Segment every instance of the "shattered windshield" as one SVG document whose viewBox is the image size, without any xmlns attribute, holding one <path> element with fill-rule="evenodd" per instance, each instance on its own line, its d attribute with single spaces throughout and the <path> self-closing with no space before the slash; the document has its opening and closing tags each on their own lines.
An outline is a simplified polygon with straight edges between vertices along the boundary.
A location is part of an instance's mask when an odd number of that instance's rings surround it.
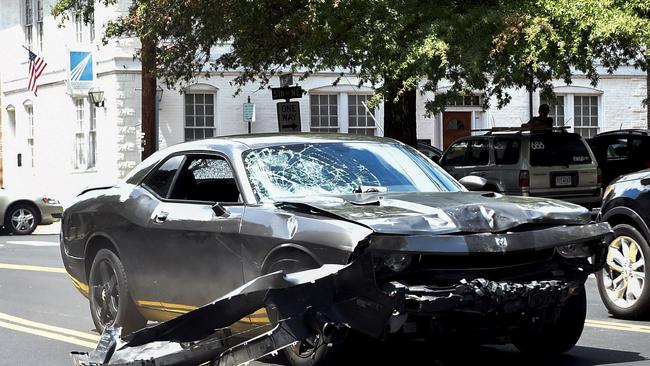
<svg viewBox="0 0 650 366">
<path fill-rule="evenodd" d="M 369 187 L 381 192 L 426 192 L 459 191 L 463 188 L 443 171 L 418 154 L 399 144 L 384 144 L 365 142 L 322 143 L 276 146 L 252 150 L 244 153 L 244 163 L 252 186 L 258 198 L 263 201 L 274 201 L 289 197 L 317 195 L 334 195 L 364 192 L 360 187 Z"/>
</svg>

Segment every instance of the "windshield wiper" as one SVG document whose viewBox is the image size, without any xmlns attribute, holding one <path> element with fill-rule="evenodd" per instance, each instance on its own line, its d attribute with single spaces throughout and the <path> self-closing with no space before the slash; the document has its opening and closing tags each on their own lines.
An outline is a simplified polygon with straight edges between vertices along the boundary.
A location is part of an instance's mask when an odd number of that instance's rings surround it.
<svg viewBox="0 0 650 366">
<path fill-rule="evenodd" d="M 359 185 L 354 189 L 353 193 L 384 193 L 388 191 L 387 187 L 381 186 L 371 186 Z"/>
</svg>

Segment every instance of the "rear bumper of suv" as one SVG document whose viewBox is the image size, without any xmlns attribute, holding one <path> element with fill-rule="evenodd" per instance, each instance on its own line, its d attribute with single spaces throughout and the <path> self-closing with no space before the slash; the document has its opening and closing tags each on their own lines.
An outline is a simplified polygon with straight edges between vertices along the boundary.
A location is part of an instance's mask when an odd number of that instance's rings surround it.
<svg viewBox="0 0 650 366">
<path fill-rule="evenodd" d="M 595 189 L 580 189 L 567 191 L 555 189 L 553 190 L 531 190 L 529 196 L 557 199 L 587 206 L 599 207 L 601 202 L 602 194 L 602 188 L 597 188 Z"/>
</svg>

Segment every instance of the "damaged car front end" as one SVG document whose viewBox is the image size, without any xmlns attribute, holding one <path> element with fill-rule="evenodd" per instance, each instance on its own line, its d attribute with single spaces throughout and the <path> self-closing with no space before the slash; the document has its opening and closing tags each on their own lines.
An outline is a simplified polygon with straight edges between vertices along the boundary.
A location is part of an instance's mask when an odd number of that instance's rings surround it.
<svg viewBox="0 0 650 366">
<path fill-rule="evenodd" d="M 589 212 L 581 207 L 556 200 L 505 196 L 495 193 L 468 192 L 443 171 L 403 145 L 385 139 L 362 141 L 339 137 L 313 142 L 313 137 L 291 137 L 279 142 L 261 136 L 223 155 L 230 157 L 245 203 L 236 205 L 216 204 L 211 219 L 222 228 L 215 241 L 230 257 L 240 259 L 241 273 L 233 273 L 231 281 L 241 274 L 245 281 L 212 298 L 218 299 L 177 317 L 123 336 L 118 328 L 107 323 L 96 351 L 72 354 L 76 365 L 239 365 L 282 351 L 292 365 L 318 365 L 327 358 L 329 345 L 350 341 L 344 336 L 352 331 L 389 342 L 394 337 L 440 340 L 439 345 L 457 339 L 474 343 L 512 343 L 524 352 L 549 355 L 564 352 L 573 347 L 582 333 L 586 311 L 584 284 L 588 276 L 604 266 L 607 246 L 613 235 L 608 223 L 592 223 Z M 197 288 L 178 288 L 179 279 L 168 274 L 160 303 L 180 302 L 182 290 L 195 295 Z M 253 329 L 237 327 L 238 320 L 258 314 L 262 308 L 268 316 Z M 157 229 L 185 223 L 172 220 L 176 212 L 168 212 L 169 216 Z M 189 273 L 202 273 L 197 260 Z M 126 263 L 130 246 L 120 252 Z M 158 218 L 157 207 L 146 215 Z M 137 272 L 126 265 L 126 275 Z M 130 193 L 126 201 L 141 194 Z"/>
<path fill-rule="evenodd" d="M 612 236 L 609 224 L 574 223 L 570 225 L 515 226 L 501 232 L 459 232 L 436 234 L 425 234 L 410 227 L 411 234 L 390 234 L 378 227 L 357 246 L 348 265 L 325 265 L 321 268 L 288 274 L 280 271 L 258 277 L 212 303 L 173 319 L 120 338 L 120 331 L 106 330 L 96 350 L 90 353 L 73 353 L 75 365 L 195 365 L 210 362 L 214 365 L 240 365 L 300 344 L 314 338 L 327 342 L 350 329 L 372 337 L 387 340 L 396 337 L 443 339 L 463 338 L 465 342 L 484 343 L 513 343 L 523 351 L 550 354 L 562 353 L 573 347 L 582 332 L 586 309 L 584 286 L 587 276 L 604 266 L 606 245 Z M 261 325 L 259 331 L 236 331 L 230 326 L 262 307 L 274 315 L 269 323 Z M 284 202 L 276 205 L 288 211 L 305 210 L 305 204 Z M 308 206 L 312 215 L 323 208 Z M 322 215 L 335 215 L 336 210 L 330 210 Z"/>
</svg>

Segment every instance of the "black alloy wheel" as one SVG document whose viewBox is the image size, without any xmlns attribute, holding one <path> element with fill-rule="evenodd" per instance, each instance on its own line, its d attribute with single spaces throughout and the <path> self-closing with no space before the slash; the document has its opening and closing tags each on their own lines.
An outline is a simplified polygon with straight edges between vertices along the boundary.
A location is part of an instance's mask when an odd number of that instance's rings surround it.
<svg viewBox="0 0 650 366">
<path fill-rule="evenodd" d="M 89 277 L 89 299 L 92 318 L 96 328 L 101 333 L 107 325 L 122 326 L 124 335 L 146 326 L 146 320 L 138 311 L 131 297 L 124 268 L 119 258 L 111 251 L 107 249 L 101 249 L 94 258 Z"/>
</svg>

